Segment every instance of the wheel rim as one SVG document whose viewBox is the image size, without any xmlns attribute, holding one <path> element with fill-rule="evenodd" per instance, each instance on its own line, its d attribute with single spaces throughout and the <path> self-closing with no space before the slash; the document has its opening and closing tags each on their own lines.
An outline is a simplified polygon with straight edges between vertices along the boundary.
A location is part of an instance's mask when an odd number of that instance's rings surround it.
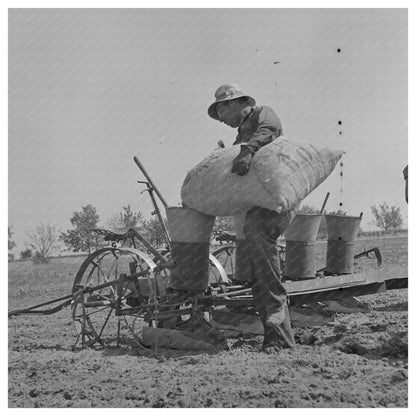
<svg viewBox="0 0 416 416">
<path fill-rule="evenodd" d="M 229 281 L 232 281 L 235 277 L 235 252 L 236 248 L 235 245 L 226 245 L 213 252 L 212 255 L 217 259 L 219 263 L 226 275 Z M 224 280 L 219 271 L 217 267 L 210 267 L 210 275 L 209 279 L 210 283 L 224 283 Z"/>
</svg>

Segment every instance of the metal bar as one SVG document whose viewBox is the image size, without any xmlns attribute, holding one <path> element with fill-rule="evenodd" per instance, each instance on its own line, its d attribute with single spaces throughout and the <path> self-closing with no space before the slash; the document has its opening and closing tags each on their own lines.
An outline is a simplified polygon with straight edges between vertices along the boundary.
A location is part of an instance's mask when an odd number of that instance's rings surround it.
<svg viewBox="0 0 416 416">
<path fill-rule="evenodd" d="M 114 285 L 120 280 L 118 279 L 109 281 L 96 286 L 92 286 L 80 287 L 79 290 L 68 295 L 45 302 L 26 308 L 17 310 L 13 310 L 7 313 L 9 317 L 21 314 L 42 314 L 46 315 L 51 314 L 60 310 L 64 307 L 70 304 L 72 300 L 76 297 L 86 293 L 105 288 Z M 33 311 L 36 309 L 54 303 L 67 299 L 71 300 L 51 309 L 40 311 Z M 135 274 L 131 276 L 127 276 L 127 278 L 139 277 L 148 274 L 148 271 L 142 271 Z"/>
<path fill-rule="evenodd" d="M 8 313 L 8 317 L 20 315 L 18 314 L 33 314 L 48 315 L 53 314 L 57 312 L 70 305 L 72 301 L 72 299 L 70 299 L 57 306 L 56 307 L 44 310 L 33 310 L 34 307 L 30 308 L 27 310 L 16 310 Z M 36 307 L 40 307 L 39 305 Z"/>
<path fill-rule="evenodd" d="M 395 289 L 406 288 L 408 283 L 407 272 L 407 267 L 398 266 L 393 268 L 369 271 L 353 275 L 331 276 L 320 279 L 311 279 L 307 281 L 289 282 L 284 283 L 287 293 L 292 305 L 296 305 L 324 300 L 333 298 L 338 299 L 375 293 L 383 292 L 387 290 Z M 218 295 L 207 301 L 214 305 L 247 305 L 252 304 L 252 300 L 248 299 L 225 299 Z M 232 296 L 232 293 L 225 293 L 220 296 Z"/>
<path fill-rule="evenodd" d="M 228 297 L 232 296 L 236 296 L 240 295 L 247 294 L 251 293 L 251 288 L 247 288 L 245 289 L 239 290 L 223 293 L 221 293 L 217 295 L 214 296 L 217 298 Z"/>
<path fill-rule="evenodd" d="M 136 238 L 145 245 L 148 250 L 160 261 L 164 263 L 166 262 L 166 260 L 142 235 L 132 228 L 131 229 L 133 232 L 135 238 Z"/>
<path fill-rule="evenodd" d="M 169 249 L 169 251 L 172 251 L 171 245 L 171 241 L 169 235 L 168 230 L 165 223 L 160 211 L 153 193 L 154 188 L 150 187 L 148 183 L 148 191 L 154 207 L 154 211 L 158 218 L 160 224 L 163 230 L 166 243 Z"/>
<path fill-rule="evenodd" d="M 106 306 L 111 306 L 112 302 L 109 300 L 102 300 L 98 301 L 87 301 L 82 304 L 87 308 L 92 308 Z"/>
<path fill-rule="evenodd" d="M 166 311 L 157 311 L 157 313 L 150 311 L 147 312 L 146 318 L 155 319 L 156 315 L 158 319 L 166 318 L 171 317 L 177 316 L 188 315 L 192 312 L 192 307 L 188 307 L 181 309 L 174 309 Z M 124 316 L 135 315 L 139 312 L 143 310 L 143 307 L 131 307 L 133 308 L 128 308 L 116 310 L 115 316 Z M 164 307 L 168 307 L 165 304 Z"/>
<path fill-rule="evenodd" d="M 321 208 L 320 213 L 322 215 L 324 211 L 326 205 L 329 197 L 330 195 L 329 191 L 326 195 L 325 199 Z"/>
<path fill-rule="evenodd" d="M 192 311 L 192 307 L 187 307 L 189 308 L 171 310 L 169 311 L 157 311 L 157 313 L 151 313 L 147 316 L 151 319 L 158 319 L 158 320 L 177 316 L 190 315 Z"/>
<path fill-rule="evenodd" d="M 209 304 L 213 306 L 219 305 L 220 306 L 249 306 L 254 305 L 254 302 L 252 298 L 240 299 L 231 299 L 217 298 L 213 298 L 209 300 Z"/>
<path fill-rule="evenodd" d="M 300 281 L 289 281 L 282 283 L 288 294 L 304 293 L 309 292 L 314 292 L 331 289 L 336 289 L 340 287 L 355 286 L 378 282 L 378 283 L 382 283 L 387 280 L 398 278 L 407 278 L 407 268 L 402 266 L 391 267 L 393 268 L 379 269 L 371 269 L 363 272 L 347 275 L 327 276 L 324 278 L 319 278 Z"/>
<path fill-rule="evenodd" d="M 384 292 L 387 290 L 385 282 L 379 283 L 375 282 L 367 285 L 355 286 L 333 289 L 322 291 L 300 294 L 288 294 L 291 306 L 297 306 L 309 303 L 319 302 L 324 300 L 349 298 L 353 296 L 361 296 L 371 294 Z M 232 299 L 234 298 L 227 299 L 215 297 L 208 301 L 213 306 L 220 305 L 231 306 L 249 306 L 254 304 L 253 298 L 249 297 L 242 299 Z"/>
<path fill-rule="evenodd" d="M 232 290 L 239 290 L 241 289 L 248 288 L 242 285 L 233 285 L 235 286 L 231 285 L 233 286 L 226 286 L 227 289 L 231 291 Z M 216 286 L 212 286 L 214 287 L 219 288 L 222 286 L 220 285 Z"/>
<path fill-rule="evenodd" d="M 136 156 L 134 156 L 134 160 L 136 164 L 142 172 L 152 187 L 155 191 L 161 201 L 165 207 L 168 207 L 168 205 L 164 198 L 162 196 L 157 188 L 154 184 L 150 177 L 146 171 L 144 167 L 140 161 Z"/>
<path fill-rule="evenodd" d="M 62 297 L 45 302 L 27 308 L 16 310 L 15 310 L 8 312 L 8 317 L 9 317 L 23 313 L 26 313 L 31 311 L 34 309 L 49 305 L 50 304 L 54 303 L 71 298 L 73 297 L 73 293 Z"/>
<path fill-rule="evenodd" d="M 110 309 L 106 319 L 102 327 L 100 332 L 97 337 L 97 341 L 100 341 L 101 336 L 103 333 L 104 329 L 107 324 L 113 310 L 114 309 Z"/>
<path fill-rule="evenodd" d="M 355 296 L 362 296 L 370 294 L 385 292 L 387 290 L 385 282 L 376 282 L 365 285 L 345 287 L 341 287 L 337 289 L 331 289 L 323 291 L 309 293 L 303 294 L 298 294 L 288 295 L 290 302 L 290 306 L 298 306 L 309 303 L 318 302 L 325 300 L 336 299 L 338 300 L 348 298 Z"/>
<path fill-rule="evenodd" d="M 137 306 L 128 308 L 120 309 L 116 309 L 115 312 L 115 316 L 116 316 L 137 315 L 139 312 L 143 312 L 143 306 Z"/>
<path fill-rule="evenodd" d="M 408 278 L 399 278 L 388 279 L 385 281 L 387 290 L 399 289 L 408 288 Z"/>
<path fill-rule="evenodd" d="M 312 292 L 317 291 L 338 288 L 341 286 L 364 284 L 367 280 L 367 276 L 364 274 L 350 274 L 352 275 L 329 276 L 322 278 L 315 278 L 306 280 L 294 281 L 287 281 L 283 283 L 287 293 L 293 294 L 298 293 Z"/>
</svg>

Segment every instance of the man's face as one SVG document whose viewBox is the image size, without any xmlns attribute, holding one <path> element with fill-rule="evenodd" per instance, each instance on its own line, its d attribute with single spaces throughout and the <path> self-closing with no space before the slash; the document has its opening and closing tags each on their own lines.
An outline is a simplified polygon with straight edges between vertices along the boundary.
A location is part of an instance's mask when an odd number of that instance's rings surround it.
<svg viewBox="0 0 416 416">
<path fill-rule="evenodd" d="M 236 100 L 231 100 L 218 103 L 216 107 L 217 114 L 220 122 L 222 122 L 233 128 L 235 128 L 239 126 L 242 117 L 241 112 L 241 107 L 240 103 Z"/>
</svg>

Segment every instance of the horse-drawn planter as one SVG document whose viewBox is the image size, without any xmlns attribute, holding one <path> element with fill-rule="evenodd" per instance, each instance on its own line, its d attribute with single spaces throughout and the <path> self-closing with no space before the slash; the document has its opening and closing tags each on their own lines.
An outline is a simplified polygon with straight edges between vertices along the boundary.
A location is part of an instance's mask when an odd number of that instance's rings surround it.
<svg viewBox="0 0 416 416">
<path fill-rule="evenodd" d="M 76 274 L 71 294 L 27 308 L 10 311 L 9 317 L 25 314 L 49 315 L 70 306 L 72 320 L 77 332 L 74 346 L 91 347 L 120 340 L 121 331 L 128 330 L 137 344 L 144 348 L 154 346 L 197 349 L 214 349 L 225 346 L 227 336 L 244 333 L 261 334 L 262 326 L 254 310 L 250 287 L 235 280 L 235 244 L 231 243 L 220 247 L 209 254 L 209 275 L 208 290 L 194 295 L 185 294 L 181 297 L 169 291 L 169 281 L 173 265 L 171 240 L 154 194 L 158 196 L 164 206 L 169 207 L 136 157 L 136 163 L 147 178 L 146 185 L 154 207 L 154 212 L 163 228 L 166 241 L 166 249 L 161 251 L 152 246 L 137 229 L 111 230 L 96 229 L 110 245 L 98 250 L 87 257 Z M 407 271 L 404 267 L 390 268 L 381 268 L 381 255 L 377 247 L 355 255 L 355 259 L 375 253 L 378 267 L 358 272 L 336 273 L 323 269 L 308 278 L 287 273 L 283 282 L 288 294 L 292 320 L 303 326 L 321 324 L 331 316 L 331 305 L 338 301 L 338 308 L 344 301 L 348 303 L 355 296 L 381 292 L 387 290 L 407 287 Z M 291 252 L 302 249 L 298 243 L 293 245 L 288 241 L 286 247 L 280 247 L 282 261 Z M 49 309 L 41 309 L 53 304 L 57 305 Z M 139 250 L 139 241 L 141 246 L 146 250 Z"/>
</svg>

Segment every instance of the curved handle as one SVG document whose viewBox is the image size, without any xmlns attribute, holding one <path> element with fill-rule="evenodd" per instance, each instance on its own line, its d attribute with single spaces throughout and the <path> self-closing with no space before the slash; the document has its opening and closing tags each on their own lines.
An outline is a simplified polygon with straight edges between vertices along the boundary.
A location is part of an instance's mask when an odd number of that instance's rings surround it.
<svg viewBox="0 0 416 416">
<path fill-rule="evenodd" d="M 168 207 L 168 205 L 164 198 L 162 196 L 157 188 L 154 184 L 150 177 L 146 171 L 143 165 L 140 161 L 136 156 L 134 156 L 134 160 L 136 164 L 142 172 L 154 190 L 165 207 Z"/>
</svg>

